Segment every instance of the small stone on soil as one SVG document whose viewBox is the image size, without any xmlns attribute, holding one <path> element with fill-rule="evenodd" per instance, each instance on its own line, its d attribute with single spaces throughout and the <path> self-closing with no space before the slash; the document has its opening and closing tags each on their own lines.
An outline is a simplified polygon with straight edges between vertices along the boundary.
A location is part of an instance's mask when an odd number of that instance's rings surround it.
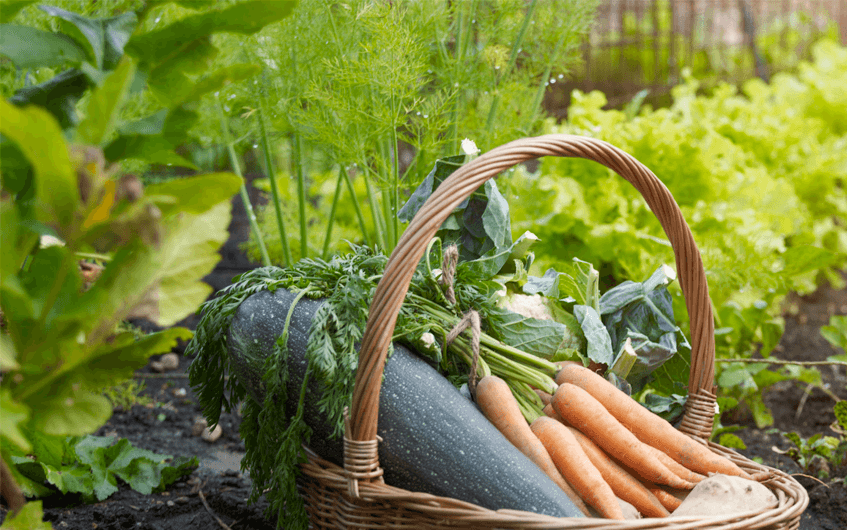
<svg viewBox="0 0 847 530">
<path fill-rule="evenodd" d="M 207 429 L 204 429 L 201 435 L 202 439 L 207 442 L 212 443 L 216 442 L 222 435 L 222 429 L 219 423 L 211 432 Z"/>
<path fill-rule="evenodd" d="M 174 353 L 167 353 L 161 357 L 158 361 L 153 361 L 149 364 L 154 371 L 161 372 L 175 370 L 179 368 L 179 356 Z"/>
</svg>

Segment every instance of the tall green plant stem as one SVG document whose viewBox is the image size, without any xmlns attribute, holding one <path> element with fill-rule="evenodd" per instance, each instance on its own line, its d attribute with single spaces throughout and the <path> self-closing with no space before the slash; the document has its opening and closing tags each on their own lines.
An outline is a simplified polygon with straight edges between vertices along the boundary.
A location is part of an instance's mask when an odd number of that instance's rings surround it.
<svg viewBox="0 0 847 530">
<path fill-rule="evenodd" d="M 380 211 L 377 199 L 371 181 L 371 176 L 367 166 L 367 164 L 362 164 L 366 187 L 366 191 L 370 208 L 374 222 L 376 235 L 377 239 L 377 243 L 382 249 L 386 249 L 386 242 L 383 224 L 383 218 L 379 213 Z"/>
<path fill-rule="evenodd" d="M 459 148 L 459 137 L 458 124 L 459 110 L 463 105 L 462 91 L 461 84 L 458 80 L 462 78 L 461 73 L 464 66 L 464 62 L 467 46 L 469 40 L 470 26 L 469 20 L 475 11 L 476 5 L 476 1 L 472 2 L 458 3 L 457 12 L 456 51 L 456 60 L 454 64 L 453 80 L 459 85 L 457 90 L 455 102 L 451 114 L 451 126 L 452 130 L 451 153 L 454 154 L 458 152 Z M 467 13 L 461 8 L 467 5 Z"/>
<path fill-rule="evenodd" d="M 342 190 L 342 183 L 345 171 L 343 167 L 339 165 L 339 172 L 334 195 L 327 224 L 326 232 L 322 252 L 322 256 L 325 260 L 328 256 L 328 253 L 337 207 Z M 351 198 L 355 203 L 355 195 Z"/>
<path fill-rule="evenodd" d="M 364 217 L 360 206 L 356 196 L 355 189 L 348 171 L 343 166 L 339 169 L 343 172 L 345 182 L 350 195 L 353 206 L 361 231 L 364 242 L 366 246 L 371 246 L 370 238 L 367 232 Z"/>
<path fill-rule="evenodd" d="M 296 132 L 291 134 L 292 158 L 293 168 L 297 179 L 299 226 L 301 245 L 301 258 L 306 258 L 308 254 L 306 207 L 306 188 L 302 157 L 302 137 Z"/>
<path fill-rule="evenodd" d="M 486 126 L 486 137 L 490 137 L 491 132 L 493 128 L 498 106 L 501 98 L 498 88 L 500 81 L 508 76 L 514 67 L 516 60 L 535 8 L 537 0 L 532 0 L 528 8 L 519 32 L 513 44 L 507 64 L 502 73 L 495 78 L 495 94 L 487 117 Z"/>
<path fill-rule="evenodd" d="M 291 266 L 293 263 L 288 240 L 277 183 L 265 121 L 265 107 L 264 96 L 259 94 L 259 102 L 258 119 L 266 170 L 269 179 L 277 221 L 277 225 L 280 236 L 284 259 L 286 266 Z"/>
<path fill-rule="evenodd" d="M 559 56 L 567 36 L 570 35 L 570 30 L 572 26 L 569 26 L 568 31 L 563 33 L 555 46 L 548 62 L 540 84 L 536 92 L 532 107 L 532 111 L 526 129 L 530 130 L 537 117 L 542 105 L 543 99 L 552 71 L 553 65 Z"/>
<path fill-rule="evenodd" d="M 233 145 L 222 105 L 220 98 L 216 95 L 223 137 L 226 144 L 232 168 L 235 174 L 241 179 L 240 194 L 246 210 L 251 228 L 256 238 L 262 258 L 263 265 L 267 266 L 271 266 L 271 262 L 251 204 L 242 173 Z"/>
</svg>

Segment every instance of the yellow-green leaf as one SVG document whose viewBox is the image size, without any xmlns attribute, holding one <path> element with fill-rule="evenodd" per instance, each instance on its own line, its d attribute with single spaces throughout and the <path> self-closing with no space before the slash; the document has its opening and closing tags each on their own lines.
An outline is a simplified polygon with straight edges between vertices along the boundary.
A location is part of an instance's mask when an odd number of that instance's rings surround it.
<svg viewBox="0 0 847 530">
<path fill-rule="evenodd" d="M 78 125 L 76 132 L 78 140 L 82 143 L 92 145 L 100 145 L 109 138 L 119 115 L 123 102 L 135 75 L 135 62 L 129 57 L 124 57 L 113 72 L 107 76 L 102 85 L 95 89 L 91 95 L 86 108 L 86 118 Z"/>
<path fill-rule="evenodd" d="M 41 206 L 40 219 L 44 222 L 64 228 L 70 227 L 73 222 L 74 213 L 79 203 L 79 196 L 75 172 L 71 163 L 67 146 L 58 122 L 44 109 L 32 106 L 18 108 L 2 99 L 0 103 L 0 133 L 16 143 L 19 148 L 32 165 L 35 175 L 36 196 Z"/>
<path fill-rule="evenodd" d="M 0 390 L 0 410 L 2 410 L 2 414 L 0 414 L 0 432 L 4 438 L 11 442 L 23 451 L 29 451 L 31 448 L 30 444 L 26 437 L 18 426 L 28 419 L 30 412 L 26 406 L 12 399 L 11 392 L 7 387 Z"/>
</svg>

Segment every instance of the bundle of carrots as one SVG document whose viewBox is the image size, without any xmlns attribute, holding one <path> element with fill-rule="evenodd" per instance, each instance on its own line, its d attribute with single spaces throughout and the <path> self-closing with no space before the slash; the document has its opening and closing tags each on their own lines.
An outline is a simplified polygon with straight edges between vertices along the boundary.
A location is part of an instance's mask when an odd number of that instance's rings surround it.
<svg viewBox="0 0 847 530">
<path fill-rule="evenodd" d="M 710 474 L 717 473 L 750 478 L 748 474 L 731 461 L 712 452 L 708 448 L 675 429 L 669 422 L 651 412 L 599 375 L 577 363 L 564 363 L 556 378 L 558 388 L 553 395 L 539 394 L 546 403 L 545 414 L 528 425 L 506 382 L 495 376 L 486 376 L 476 384 L 475 399 L 487 418 L 518 448 L 550 476 L 585 514 L 589 515 L 586 502 L 605 518 L 625 519 L 618 499 L 628 502 L 645 517 L 666 517 L 680 505 L 681 501 L 675 493 L 691 489 Z"/>
</svg>

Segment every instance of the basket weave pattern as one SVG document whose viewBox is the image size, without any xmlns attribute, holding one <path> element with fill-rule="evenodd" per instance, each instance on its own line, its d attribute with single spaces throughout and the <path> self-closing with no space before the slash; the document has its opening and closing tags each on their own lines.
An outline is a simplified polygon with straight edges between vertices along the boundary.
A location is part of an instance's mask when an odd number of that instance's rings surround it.
<svg viewBox="0 0 847 530">
<path fill-rule="evenodd" d="M 651 528 L 672 529 L 798 529 L 800 516 L 808 504 L 808 494 L 793 478 L 780 471 L 756 463 L 728 449 L 709 442 L 716 399 L 713 386 L 715 345 L 713 316 L 703 264 L 691 232 L 668 188 L 648 169 L 622 150 L 596 139 L 570 135 L 549 135 L 519 140 L 498 147 L 458 169 L 436 189 L 409 225 L 391 256 L 374 296 L 362 342 L 350 416 L 345 434 L 344 469 L 307 450 L 309 461 L 302 465 L 303 476 L 299 484 L 313 527 L 321 529 L 355 528 L 419 529 L 423 528 L 600 529 L 630 530 Z M 585 518 L 559 518 L 514 510 L 489 510 L 463 501 L 403 490 L 383 482 L 377 454 L 377 422 L 380 385 L 388 348 L 402 304 L 415 269 L 429 242 L 449 214 L 487 180 L 512 166 L 544 156 L 578 157 L 596 161 L 618 173 L 639 191 L 663 227 L 675 253 L 676 268 L 690 318 L 692 354 L 688 401 L 680 430 L 750 473 L 768 477 L 765 483 L 780 501 L 774 507 L 744 514 L 619 521 Z"/>
</svg>

